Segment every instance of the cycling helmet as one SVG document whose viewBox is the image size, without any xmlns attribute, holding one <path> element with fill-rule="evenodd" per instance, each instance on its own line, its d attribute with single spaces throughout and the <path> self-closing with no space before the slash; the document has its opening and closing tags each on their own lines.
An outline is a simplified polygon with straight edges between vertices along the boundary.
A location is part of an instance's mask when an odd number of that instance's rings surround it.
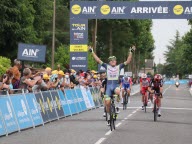
<svg viewBox="0 0 192 144">
<path fill-rule="evenodd" d="M 141 76 L 142 79 L 146 79 L 147 77 L 147 76 L 144 72 Z"/>
<path fill-rule="evenodd" d="M 108 59 L 108 61 L 116 60 L 116 57 L 114 56 L 110 56 Z"/>
<path fill-rule="evenodd" d="M 163 77 L 159 74 L 157 74 L 154 76 L 154 80 L 157 81 L 161 80 L 162 78 Z"/>
</svg>

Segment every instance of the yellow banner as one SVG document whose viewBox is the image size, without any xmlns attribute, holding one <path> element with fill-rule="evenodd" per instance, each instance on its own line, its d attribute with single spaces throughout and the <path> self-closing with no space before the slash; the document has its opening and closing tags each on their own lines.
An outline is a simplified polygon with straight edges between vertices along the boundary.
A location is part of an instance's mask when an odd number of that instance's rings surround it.
<svg viewBox="0 0 192 144">
<path fill-rule="evenodd" d="M 88 50 L 88 46 L 86 45 L 70 45 L 70 52 L 87 52 Z"/>
</svg>

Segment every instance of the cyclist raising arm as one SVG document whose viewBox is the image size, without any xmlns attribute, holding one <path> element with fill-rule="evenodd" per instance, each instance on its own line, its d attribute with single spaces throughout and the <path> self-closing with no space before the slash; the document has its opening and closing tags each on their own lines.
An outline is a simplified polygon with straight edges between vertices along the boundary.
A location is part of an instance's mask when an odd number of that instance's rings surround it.
<svg viewBox="0 0 192 144">
<path fill-rule="evenodd" d="M 125 66 L 131 62 L 132 56 L 132 52 L 134 52 L 136 48 L 134 47 L 136 46 L 132 46 L 130 49 L 129 55 L 126 61 L 125 62 L 118 65 L 117 64 L 116 58 L 115 56 L 111 56 L 108 58 L 109 64 L 107 64 L 102 61 L 98 57 L 94 52 L 92 48 L 93 47 L 89 47 L 89 51 L 93 53 L 92 54 L 94 58 L 96 61 L 97 62 L 106 69 L 107 76 L 107 80 L 106 91 L 105 99 L 104 103 L 106 107 L 106 112 L 109 113 L 110 109 L 110 102 L 111 104 L 110 97 L 114 95 L 112 94 L 120 95 L 120 89 L 118 88 L 119 84 L 119 80 L 120 70 L 125 67 Z M 119 113 L 119 109 L 117 106 L 117 112 L 115 113 Z"/>
</svg>

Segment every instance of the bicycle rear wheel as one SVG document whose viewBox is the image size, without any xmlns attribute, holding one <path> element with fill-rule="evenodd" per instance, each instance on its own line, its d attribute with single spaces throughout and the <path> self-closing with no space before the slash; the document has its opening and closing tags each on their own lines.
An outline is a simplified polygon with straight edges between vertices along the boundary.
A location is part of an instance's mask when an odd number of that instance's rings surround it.
<svg viewBox="0 0 192 144">
<path fill-rule="evenodd" d="M 154 121 L 157 121 L 157 109 L 156 100 L 154 100 L 154 107 L 153 111 L 154 113 Z"/>
<path fill-rule="evenodd" d="M 123 98 L 123 109 L 124 111 L 127 107 L 127 102 L 126 104 L 127 98 L 127 94 L 125 94 Z"/>
</svg>

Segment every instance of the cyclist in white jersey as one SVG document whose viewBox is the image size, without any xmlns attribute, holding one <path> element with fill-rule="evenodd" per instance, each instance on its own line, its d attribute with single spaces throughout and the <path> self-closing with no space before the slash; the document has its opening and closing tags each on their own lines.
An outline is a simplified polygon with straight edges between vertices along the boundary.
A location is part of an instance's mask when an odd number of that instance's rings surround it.
<svg viewBox="0 0 192 144">
<path fill-rule="evenodd" d="M 120 70 L 125 67 L 125 66 L 131 62 L 132 56 L 132 52 L 134 52 L 136 48 L 137 47 L 133 46 L 130 49 L 130 51 L 127 60 L 125 62 L 118 65 L 117 64 L 116 58 L 115 56 L 111 56 L 108 58 L 109 64 L 105 63 L 98 58 L 98 57 L 94 52 L 92 47 L 89 47 L 89 51 L 93 53 L 92 54 L 94 58 L 96 61 L 97 62 L 106 69 L 107 77 L 106 93 L 104 103 L 106 107 L 106 112 L 109 113 L 110 109 L 110 103 L 111 105 L 110 97 L 114 95 L 112 94 L 120 95 L 120 88 L 118 88 L 119 86 L 119 80 Z M 117 106 L 117 110 L 116 113 L 119 113 L 119 109 Z"/>
</svg>

